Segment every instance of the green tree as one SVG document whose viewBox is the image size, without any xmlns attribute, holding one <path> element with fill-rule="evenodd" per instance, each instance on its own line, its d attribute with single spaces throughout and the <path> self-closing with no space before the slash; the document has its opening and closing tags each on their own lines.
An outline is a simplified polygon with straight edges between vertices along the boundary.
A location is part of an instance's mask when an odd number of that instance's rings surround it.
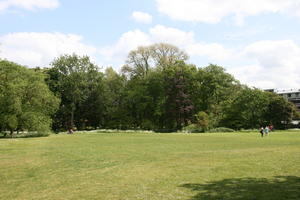
<svg viewBox="0 0 300 200">
<path fill-rule="evenodd" d="M 282 128 L 286 128 L 287 125 L 291 122 L 293 117 L 296 112 L 296 108 L 295 105 L 290 102 L 289 102 L 284 98 L 276 94 L 268 92 L 269 103 L 265 114 L 265 118 L 268 123 L 273 125 L 274 127 L 279 129 Z"/>
<path fill-rule="evenodd" d="M 50 129 L 51 121 L 51 117 L 58 107 L 59 101 L 48 88 L 45 82 L 45 76 L 42 74 L 26 68 L 17 64 L 8 61 L 2 60 L 0 62 L 0 128 L 3 130 L 9 130 L 11 134 L 17 130 L 42 131 L 46 131 Z"/>
<path fill-rule="evenodd" d="M 205 112 L 202 111 L 198 112 L 196 115 L 195 113 L 196 123 L 199 128 L 205 132 L 209 127 L 209 117 Z"/>
<path fill-rule="evenodd" d="M 101 82 L 103 75 L 98 72 L 98 67 L 90 61 L 89 56 L 79 56 L 75 54 L 71 55 L 64 55 L 54 60 L 51 64 L 52 68 L 48 70 L 49 77 L 48 82 L 50 89 L 55 93 L 60 96 L 61 100 L 60 108 L 57 114 L 58 121 L 63 122 L 57 126 L 63 128 L 73 128 L 75 125 L 75 120 L 78 127 L 83 127 L 86 125 L 82 125 L 88 121 L 87 113 L 97 110 L 94 106 L 96 104 L 88 105 L 93 100 L 90 98 L 96 98 L 90 96 L 94 95 L 101 96 L 101 89 L 98 84 Z M 87 108 L 85 104 L 90 106 Z"/>
<path fill-rule="evenodd" d="M 221 125 L 227 127 L 236 129 L 249 128 L 257 128 L 267 123 L 265 118 L 265 114 L 268 110 L 269 100 L 267 93 L 258 89 L 253 89 L 246 87 L 239 91 L 235 98 L 231 100 L 226 102 L 228 104 L 224 110 L 225 113 L 221 123 Z"/>
<path fill-rule="evenodd" d="M 122 128 L 124 129 L 131 126 L 131 120 L 129 116 L 128 115 L 128 110 L 125 103 L 126 102 L 125 98 L 125 94 L 126 80 L 124 76 L 120 75 L 110 67 L 105 70 L 104 76 L 105 96 L 105 109 L 104 126 L 108 128 Z"/>
</svg>

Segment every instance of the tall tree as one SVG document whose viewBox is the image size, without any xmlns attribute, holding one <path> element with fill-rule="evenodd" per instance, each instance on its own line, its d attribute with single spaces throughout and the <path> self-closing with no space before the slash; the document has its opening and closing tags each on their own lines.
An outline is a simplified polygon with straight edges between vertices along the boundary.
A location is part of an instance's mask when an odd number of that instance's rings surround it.
<svg viewBox="0 0 300 200">
<path fill-rule="evenodd" d="M 189 93 L 189 86 L 190 82 L 188 78 L 189 74 L 189 70 L 190 66 L 185 64 L 183 61 L 177 61 L 171 68 L 170 66 L 166 72 L 165 70 L 166 80 L 166 92 L 167 90 L 166 97 L 166 115 L 167 123 L 169 128 L 176 128 L 177 130 L 181 130 L 184 125 L 185 127 L 192 118 L 194 107 L 192 104 L 191 97 Z M 173 127 L 172 121 L 176 123 L 175 127 Z"/>
<path fill-rule="evenodd" d="M 133 50 L 129 53 L 126 61 L 126 65 L 122 68 L 123 73 L 127 73 L 132 77 L 145 77 L 149 71 L 151 66 L 152 59 L 152 55 L 151 48 L 146 46 L 141 46 L 136 49 L 138 50 Z"/>
<path fill-rule="evenodd" d="M 296 108 L 295 105 L 290 102 L 289 102 L 283 97 L 273 93 L 268 92 L 269 103 L 266 112 L 264 116 L 266 121 L 270 124 L 271 124 L 276 128 L 280 129 L 281 128 L 286 128 L 286 127 L 292 120 L 293 116 L 296 112 Z"/>
<path fill-rule="evenodd" d="M 123 128 L 130 127 L 131 125 L 131 120 L 128 116 L 128 110 L 126 109 L 125 100 L 125 94 L 126 80 L 124 76 L 120 75 L 110 67 L 105 70 L 104 76 L 105 94 L 105 118 L 104 126 L 108 128 Z"/>
<path fill-rule="evenodd" d="M 178 61 L 184 61 L 188 60 L 189 56 L 182 50 L 181 50 L 177 47 L 173 45 L 165 43 L 156 43 L 158 44 L 154 44 L 149 47 L 150 48 L 152 53 L 152 57 L 156 66 L 158 66 L 164 68 L 169 65 L 175 64 Z"/>
<path fill-rule="evenodd" d="M 58 107 L 59 101 L 48 88 L 45 82 L 45 76 L 42 74 L 26 68 L 17 64 L 5 60 L 1 60 L 0 63 L 0 128 L 3 130 L 8 130 L 12 133 L 17 130 L 25 129 L 31 131 L 44 131 L 49 130 L 51 122 L 51 115 L 55 112 Z"/>
<path fill-rule="evenodd" d="M 221 124 L 227 127 L 238 129 L 245 128 L 258 128 L 263 125 L 267 123 L 264 117 L 268 107 L 269 103 L 269 99 L 267 93 L 263 91 L 257 89 L 253 89 L 246 87 L 238 92 L 238 93 L 233 100 L 227 102 L 227 106 L 225 109 L 224 119 L 223 117 Z"/>
<path fill-rule="evenodd" d="M 61 102 L 60 109 L 58 115 L 60 117 L 60 121 L 64 121 L 64 124 L 60 125 L 69 128 L 73 128 L 75 124 L 74 120 L 77 119 L 76 123 L 80 126 L 86 119 L 82 119 L 80 115 L 84 116 L 84 113 L 78 112 L 85 102 L 87 102 L 91 95 L 93 89 L 97 88 L 97 83 L 101 78 L 101 74 L 98 73 L 98 67 L 89 60 L 91 59 L 87 56 L 79 56 L 75 54 L 70 55 L 63 55 L 56 59 L 51 63 L 52 68 L 47 72 L 50 76 L 48 82 L 50 89 L 61 97 Z M 92 108 L 89 109 L 84 112 L 89 112 Z M 77 116 L 74 116 L 76 112 Z"/>
</svg>

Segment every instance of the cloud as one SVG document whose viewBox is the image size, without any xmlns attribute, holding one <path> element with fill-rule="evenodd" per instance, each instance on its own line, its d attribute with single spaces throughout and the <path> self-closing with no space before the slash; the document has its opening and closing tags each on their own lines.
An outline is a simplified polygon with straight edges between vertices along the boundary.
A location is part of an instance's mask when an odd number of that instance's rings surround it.
<svg viewBox="0 0 300 200">
<path fill-rule="evenodd" d="M 132 13 L 132 18 L 137 22 L 141 23 L 150 24 L 152 21 L 152 16 L 150 14 L 143 12 L 136 11 Z"/>
<path fill-rule="evenodd" d="M 88 55 L 92 56 L 96 55 L 97 49 L 94 47 L 83 43 L 81 36 L 72 34 L 52 33 L 21 32 L 19 33 L 13 33 L 1 36 L 0 37 L 0 42 L 1 46 L 0 57 L 9 60 L 31 67 L 35 67 L 38 66 L 43 67 L 47 67 L 54 58 L 59 56 L 63 54 L 70 54 L 75 53 L 79 55 Z"/>
<path fill-rule="evenodd" d="M 31 11 L 39 9 L 53 9 L 58 7 L 60 3 L 59 2 L 58 0 L 5 0 L 0 2 L 0 12 L 13 8 L 17 8 Z"/>
<path fill-rule="evenodd" d="M 225 0 L 227 1 L 221 0 L 156 0 L 159 12 L 160 12 L 176 20 L 189 21 L 209 23 L 217 23 L 226 17 L 233 17 L 234 22 L 238 25 L 242 25 L 244 22 L 244 18 L 248 16 L 253 16 L 264 13 L 279 13 L 291 15 L 296 16 L 300 16 L 300 4 L 299 0 Z"/>
<path fill-rule="evenodd" d="M 222 45 L 218 43 L 205 44 L 199 43 L 194 43 L 196 44 L 189 45 L 186 49 L 187 52 L 192 56 L 206 56 L 210 59 L 215 61 L 218 60 L 226 60 L 232 58 L 234 54 L 233 50 L 226 48 Z"/>
<path fill-rule="evenodd" d="M 135 49 L 139 46 L 145 45 L 149 45 L 155 43 L 160 43 L 160 42 L 173 44 L 187 51 L 187 53 L 193 56 L 207 56 L 216 59 L 228 59 L 231 52 L 224 47 L 220 44 L 211 44 L 199 43 L 195 41 L 194 34 L 192 31 L 183 31 L 179 29 L 168 27 L 161 25 L 157 25 L 149 29 L 146 33 L 139 30 L 130 31 L 126 33 L 124 33 L 116 43 L 105 47 L 100 50 L 100 53 L 104 59 L 108 62 L 116 62 L 120 63 L 124 62 L 127 56 L 130 51 Z"/>
<path fill-rule="evenodd" d="M 145 33 L 139 30 L 135 30 L 124 33 L 121 36 L 115 44 L 106 46 L 101 48 L 100 48 L 99 52 L 103 59 L 107 62 L 109 62 L 113 64 L 119 63 L 119 65 L 124 62 L 127 55 L 131 50 L 135 49 L 139 46 L 143 45 L 147 45 L 151 44 L 151 40 L 149 36 Z"/>
<path fill-rule="evenodd" d="M 151 28 L 146 32 L 135 30 L 129 31 L 121 35 L 119 39 L 113 44 L 98 48 L 84 43 L 81 36 L 72 34 L 52 33 L 14 33 L 0 36 L 0 57 L 22 64 L 32 67 L 39 66 L 47 66 L 56 57 L 62 54 L 68 54 L 75 53 L 81 55 L 88 55 L 94 60 L 101 60 L 105 65 L 112 64 L 117 70 L 124 63 L 129 51 L 136 49 L 139 45 L 149 45 L 158 42 L 167 42 L 173 44 L 186 51 L 191 57 L 191 62 L 201 67 L 198 62 L 216 63 L 222 65 L 239 80 L 243 83 L 265 89 L 268 88 L 298 88 L 300 84 L 300 72 L 299 68 L 300 64 L 300 46 L 292 40 L 267 40 L 254 42 L 238 49 L 230 48 L 218 43 L 207 43 L 196 40 L 192 31 L 184 31 L 174 28 L 158 25 Z"/>
<path fill-rule="evenodd" d="M 105 61 L 111 63 L 115 66 L 120 67 L 125 61 L 129 51 L 133 50 L 142 45 L 148 45 L 159 42 L 165 42 L 173 44 L 186 51 L 191 57 L 190 61 L 200 67 L 199 62 L 205 65 L 210 63 L 217 64 L 226 67 L 227 71 L 232 74 L 243 83 L 252 86 L 264 89 L 271 88 L 276 88 L 280 89 L 287 88 L 298 88 L 300 84 L 300 72 L 299 68 L 300 64 L 300 46 L 291 40 L 269 40 L 259 41 L 235 48 L 229 48 L 219 43 L 206 43 L 202 41 L 196 41 L 193 31 L 185 31 L 170 27 L 166 27 L 161 25 L 157 25 L 144 32 L 137 30 L 131 31 L 124 33 L 116 43 L 101 49 L 100 53 Z"/>
<path fill-rule="evenodd" d="M 245 47 L 241 55 L 245 62 L 250 62 L 254 64 L 250 65 L 241 65 L 237 67 L 231 68 L 228 70 L 232 73 L 235 74 L 238 79 L 245 83 L 258 87 L 265 89 L 268 88 L 298 88 L 300 84 L 300 73 L 299 69 L 300 63 L 300 47 L 293 41 L 289 40 L 273 41 L 268 40 L 266 41 L 259 41 L 249 45 Z"/>
<path fill-rule="evenodd" d="M 170 43 L 179 46 L 185 46 L 194 43 L 194 33 L 191 31 L 183 31 L 175 28 L 167 27 L 160 25 L 156 25 L 156 26 L 152 28 L 149 30 L 149 34 L 151 38 L 152 42 L 159 42 Z"/>
</svg>

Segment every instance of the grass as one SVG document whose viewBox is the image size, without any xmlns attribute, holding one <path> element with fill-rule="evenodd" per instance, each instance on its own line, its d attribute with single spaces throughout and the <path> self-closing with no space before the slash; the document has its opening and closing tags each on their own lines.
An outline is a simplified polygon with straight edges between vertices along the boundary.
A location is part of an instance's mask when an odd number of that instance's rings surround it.
<svg viewBox="0 0 300 200">
<path fill-rule="evenodd" d="M 273 133 L 267 137 L 261 138 L 258 133 L 224 133 L 202 134 L 168 134 L 146 133 L 90 133 L 67 135 L 63 134 L 42 138 L 0 139 L 0 199 L 6 200 L 13 199 L 44 199 L 97 199 L 114 200 L 137 199 L 160 200 L 175 199 L 234 200 L 261 199 L 265 200 L 300 199 L 300 132 L 290 131 Z"/>
</svg>

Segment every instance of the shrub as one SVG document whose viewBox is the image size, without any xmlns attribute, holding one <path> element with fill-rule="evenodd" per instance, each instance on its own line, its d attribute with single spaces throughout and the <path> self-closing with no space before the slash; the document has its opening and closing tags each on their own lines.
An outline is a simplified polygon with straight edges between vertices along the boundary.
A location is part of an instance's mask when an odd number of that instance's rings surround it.
<svg viewBox="0 0 300 200">
<path fill-rule="evenodd" d="M 241 129 L 240 132 L 258 132 L 260 130 L 258 129 Z"/>
<path fill-rule="evenodd" d="M 202 112 L 198 112 L 195 116 L 197 121 L 197 124 L 196 124 L 198 128 L 199 129 L 203 130 L 204 133 L 208 128 L 209 126 L 209 117 L 205 112 L 201 111 Z"/>
<path fill-rule="evenodd" d="M 208 132 L 212 133 L 216 133 L 225 132 L 223 133 L 228 132 L 235 132 L 235 130 L 230 128 L 223 127 L 217 127 L 219 128 L 210 129 Z"/>
<path fill-rule="evenodd" d="M 154 124 L 149 120 L 143 120 L 141 124 L 141 129 L 146 130 L 153 130 L 154 128 Z"/>
<path fill-rule="evenodd" d="M 183 128 L 184 133 L 185 132 L 192 133 L 203 133 L 204 131 L 204 129 L 197 124 L 191 124 Z"/>
<path fill-rule="evenodd" d="M 0 134 L 0 137 L 5 138 L 23 138 L 38 137 L 46 137 L 50 135 L 50 132 L 25 132 L 23 133 L 18 133 L 20 134 L 13 133 L 15 134 L 11 135 L 9 133 L 5 135 L 4 133 Z"/>
</svg>

